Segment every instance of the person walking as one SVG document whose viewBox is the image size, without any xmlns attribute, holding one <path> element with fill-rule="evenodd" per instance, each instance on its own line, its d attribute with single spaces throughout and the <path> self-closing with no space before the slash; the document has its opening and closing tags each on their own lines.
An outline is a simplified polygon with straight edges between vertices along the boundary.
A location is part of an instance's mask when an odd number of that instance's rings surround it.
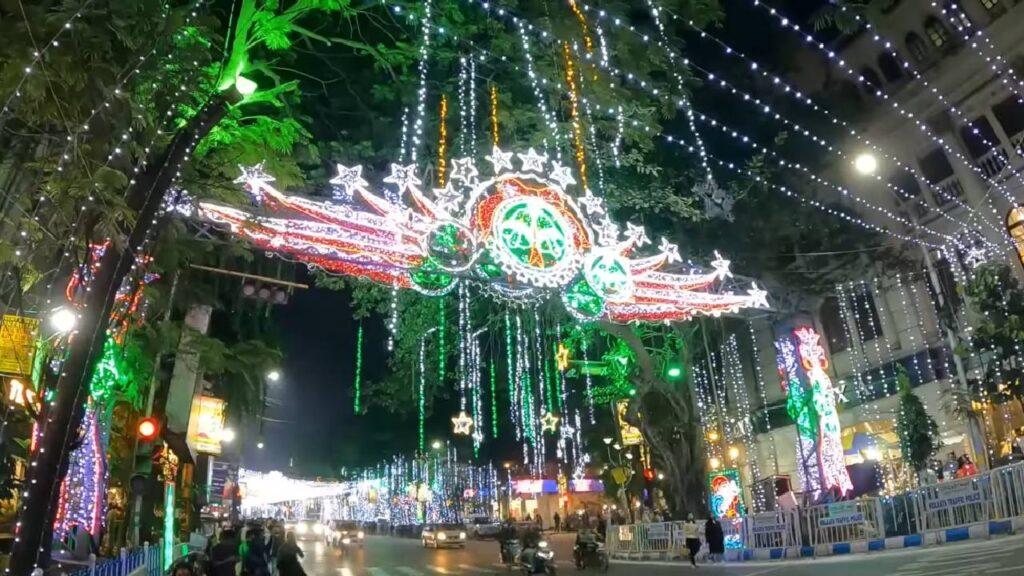
<svg viewBox="0 0 1024 576">
<path fill-rule="evenodd" d="M 709 558 L 714 562 L 718 562 L 722 560 L 724 555 L 724 530 L 719 520 L 711 514 L 705 524 L 705 538 L 707 542 L 709 551 Z"/>
<path fill-rule="evenodd" d="M 297 544 L 295 536 L 293 532 L 288 532 L 285 538 L 285 542 L 279 547 L 278 554 L 277 566 L 280 576 L 304 576 L 306 575 L 299 559 L 304 557 L 304 553 Z"/>
<path fill-rule="evenodd" d="M 692 567 L 697 568 L 696 558 L 701 546 L 699 531 L 699 527 L 694 518 L 693 514 L 689 513 L 686 521 L 683 525 L 683 530 L 686 546 L 689 552 L 689 557 Z"/>
<path fill-rule="evenodd" d="M 210 553 L 208 574 L 211 576 L 235 576 L 236 572 L 236 566 L 240 559 L 239 552 L 239 544 L 237 538 L 237 533 L 232 528 L 226 528 L 221 531 L 219 540 L 211 549 Z"/>
<path fill-rule="evenodd" d="M 557 511 L 556 510 L 553 517 L 554 529 L 555 532 L 559 532 L 561 527 L 561 517 Z"/>
</svg>

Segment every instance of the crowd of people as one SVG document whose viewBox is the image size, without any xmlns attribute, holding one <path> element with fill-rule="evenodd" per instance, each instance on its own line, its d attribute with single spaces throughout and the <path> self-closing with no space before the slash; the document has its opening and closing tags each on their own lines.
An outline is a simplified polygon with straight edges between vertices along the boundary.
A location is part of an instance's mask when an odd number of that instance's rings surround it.
<svg viewBox="0 0 1024 576">
<path fill-rule="evenodd" d="M 977 473 L 977 468 L 968 454 L 963 454 L 958 456 L 955 451 L 950 451 L 947 456 L 944 462 L 938 459 L 932 459 L 929 463 L 928 467 L 923 471 L 923 478 L 921 479 L 924 484 L 930 484 L 973 476 Z"/>
<path fill-rule="evenodd" d="M 244 525 L 225 527 L 208 541 L 205 553 L 198 559 L 194 557 L 179 561 L 172 569 L 171 576 L 196 576 L 200 573 L 209 576 L 306 576 L 301 561 L 304 553 L 297 543 L 294 532 L 285 531 L 283 524 L 277 521 L 252 521 Z"/>
</svg>

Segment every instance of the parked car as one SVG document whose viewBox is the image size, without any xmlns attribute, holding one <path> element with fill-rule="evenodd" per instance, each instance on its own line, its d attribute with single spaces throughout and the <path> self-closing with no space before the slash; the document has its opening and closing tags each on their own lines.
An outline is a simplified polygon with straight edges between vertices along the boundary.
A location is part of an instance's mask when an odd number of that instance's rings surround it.
<svg viewBox="0 0 1024 576">
<path fill-rule="evenodd" d="M 497 538 L 501 530 L 501 526 L 499 522 L 486 516 L 474 516 L 469 518 L 466 523 L 466 531 L 470 538 L 479 539 L 492 539 Z"/>
<path fill-rule="evenodd" d="M 325 539 L 328 544 L 336 548 L 362 547 L 364 542 L 365 533 L 356 522 L 335 520 L 330 523 L 329 527 L 325 532 Z"/>
<path fill-rule="evenodd" d="M 424 548 L 431 547 L 437 548 L 446 547 L 456 547 L 461 548 L 465 547 L 467 536 L 465 528 L 462 524 L 434 524 L 424 526 L 421 534 L 421 538 Z"/>
</svg>

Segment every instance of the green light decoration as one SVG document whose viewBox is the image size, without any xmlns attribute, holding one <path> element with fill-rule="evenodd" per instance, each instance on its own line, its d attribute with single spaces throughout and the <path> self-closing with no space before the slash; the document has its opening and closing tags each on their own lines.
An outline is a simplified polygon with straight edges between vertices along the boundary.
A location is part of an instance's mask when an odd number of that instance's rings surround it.
<svg viewBox="0 0 1024 576">
<path fill-rule="evenodd" d="M 550 358 L 540 355 L 538 360 L 541 364 L 543 372 L 542 376 L 543 380 L 542 384 L 545 401 L 545 405 L 547 413 L 554 413 L 553 407 L 554 403 L 554 386 L 552 378 Z"/>
<path fill-rule="evenodd" d="M 492 438 L 497 439 L 498 437 L 498 411 L 497 402 L 496 379 L 496 371 L 493 358 L 489 364 L 490 392 L 492 423 Z"/>
<path fill-rule="evenodd" d="M 442 267 L 438 265 L 435 259 L 432 256 L 424 261 L 423 265 L 411 272 L 410 277 L 411 281 L 425 293 L 439 295 L 445 293 L 453 287 L 455 279 L 453 275 L 445 271 Z"/>
<path fill-rule="evenodd" d="M 354 413 L 358 415 L 361 411 L 361 376 L 362 362 L 363 340 L 363 327 L 362 322 L 359 323 L 357 334 L 355 371 L 354 382 L 354 401 L 353 405 Z"/>
<path fill-rule="evenodd" d="M 241 75 L 238 75 L 235 80 L 235 88 L 240 94 L 247 97 L 252 95 L 257 91 L 258 87 L 257 83 Z"/>
<path fill-rule="evenodd" d="M 605 302 L 585 279 L 581 278 L 569 287 L 563 294 L 563 301 L 568 311 L 581 321 L 591 321 L 599 319 L 605 313 Z"/>
<path fill-rule="evenodd" d="M 497 243 L 502 252 L 510 256 L 521 265 L 541 269 L 554 267 L 563 261 L 568 253 L 569 238 L 567 232 L 568 228 L 562 217 L 547 204 L 534 197 L 527 197 L 499 208 L 499 212 L 496 216 L 499 223 L 496 228 Z"/>
<path fill-rule="evenodd" d="M 170 568 L 174 557 L 173 553 L 175 530 L 174 506 L 175 494 L 175 486 L 173 482 L 168 482 L 165 484 L 164 507 L 163 532 L 163 570 L 166 571 Z"/>
<path fill-rule="evenodd" d="M 417 393 L 418 411 L 418 438 L 419 454 L 425 453 L 425 433 L 424 429 L 425 417 L 425 397 L 426 375 L 425 363 L 426 349 L 426 340 L 425 336 L 421 338 L 420 347 L 419 365 L 420 369 L 419 382 Z"/>
<path fill-rule="evenodd" d="M 623 341 L 616 339 L 609 350 L 602 356 L 602 360 L 608 380 L 606 384 L 593 386 L 593 399 L 596 404 L 606 404 L 635 395 L 635 390 L 629 379 L 635 365 L 635 355 Z"/>
<path fill-rule="evenodd" d="M 90 384 L 90 394 L 92 398 L 100 402 L 104 402 L 112 398 L 114 394 L 121 386 L 124 380 L 121 374 L 119 363 L 120 349 L 112 339 L 107 339 L 104 344 L 103 353 L 96 366 Z"/>
</svg>

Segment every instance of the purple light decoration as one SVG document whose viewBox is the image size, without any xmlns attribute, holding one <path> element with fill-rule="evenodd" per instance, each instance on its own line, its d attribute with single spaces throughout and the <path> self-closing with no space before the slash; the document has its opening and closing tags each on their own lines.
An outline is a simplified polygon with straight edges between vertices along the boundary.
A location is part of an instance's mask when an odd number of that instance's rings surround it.
<svg viewBox="0 0 1024 576">
<path fill-rule="evenodd" d="M 98 536 L 103 524 L 106 492 L 106 460 L 100 415 L 91 401 L 83 418 L 82 443 L 71 455 L 68 473 L 61 487 L 59 504 L 54 527 L 55 537 L 62 538 L 76 525 L 86 529 L 94 536 Z"/>
</svg>

